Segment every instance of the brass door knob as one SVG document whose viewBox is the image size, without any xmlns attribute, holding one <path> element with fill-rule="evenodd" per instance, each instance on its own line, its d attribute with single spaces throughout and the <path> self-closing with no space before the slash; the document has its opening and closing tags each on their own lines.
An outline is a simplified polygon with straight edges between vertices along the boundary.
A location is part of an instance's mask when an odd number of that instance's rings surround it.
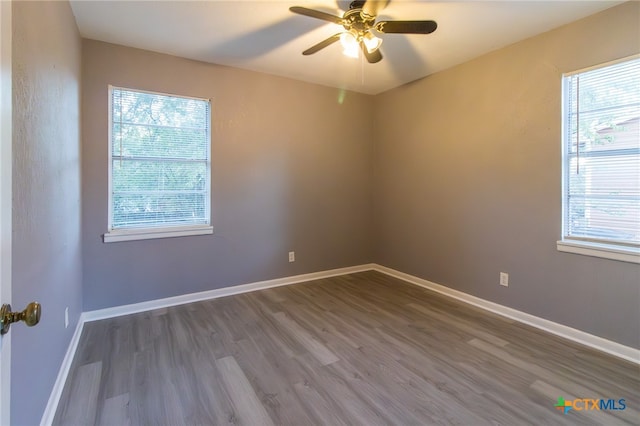
<svg viewBox="0 0 640 426">
<path fill-rule="evenodd" d="M 41 313 L 41 305 L 37 302 L 30 302 L 22 312 L 11 312 L 11 304 L 3 304 L 0 310 L 0 334 L 4 335 L 8 332 L 11 324 L 15 322 L 24 321 L 26 325 L 30 327 L 36 325 L 40 321 Z"/>
</svg>

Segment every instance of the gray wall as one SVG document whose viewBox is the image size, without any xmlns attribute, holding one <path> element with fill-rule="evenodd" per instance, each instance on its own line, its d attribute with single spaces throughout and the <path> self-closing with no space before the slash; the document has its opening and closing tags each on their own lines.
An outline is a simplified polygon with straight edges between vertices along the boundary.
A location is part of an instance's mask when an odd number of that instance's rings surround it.
<svg viewBox="0 0 640 426">
<path fill-rule="evenodd" d="M 348 93 L 343 104 L 335 89 L 93 41 L 83 40 L 83 181 L 84 310 L 90 310 L 373 261 L 493 301 L 634 347 L 639 347 L 640 270 L 637 265 L 558 252 L 554 243 L 560 236 L 560 74 L 638 52 L 638 3 L 632 2 L 513 45 L 451 69 L 375 97 Z M 107 84 L 212 98 L 213 216 L 214 235 L 105 244 L 100 241 L 107 225 Z M 499 271 L 510 273 L 510 288 L 498 286 Z M 296 250 L 297 262 L 287 263 L 287 251 Z"/>
<path fill-rule="evenodd" d="M 561 74 L 640 52 L 639 24 L 640 3 L 630 2 L 585 19 L 510 46 L 422 80 L 385 93 L 376 98 L 374 166 L 374 208 L 375 262 L 489 300 L 554 321 L 636 348 L 640 347 L 640 266 L 634 264 L 558 252 L 555 244 L 561 234 Z M 498 285 L 500 270 L 510 273 L 510 286 L 506 288 Z"/>
<path fill-rule="evenodd" d="M 22 324 L 12 325 L 11 424 L 30 425 L 39 423 L 82 308 L 80 185 L 79 105 L 80 101 L 81 42 L 70 7 L 66 2 L 13 2 L 13 237 L 12 259 L 13 289 L 12 306 L 22 310 L 29 301 L 38 300 L 43 306 L 41 324 L 29 330 Z M 64 310 L 69 306 L 71 325 L 64 329 Z"/>
<path fill-rule="evenodd" d="M 83 81 L 82 85 L 84 310 L 91 310 L 263 280 L 360 264 L 370 261 L 371 163 L 371 129 L 372 97 L 348 92 L 341 104 L 339 90 L 247 71 L 202 63 L 155 53 L 88 40 L 83 40 Z M 107 229 L 107 132 L 108 84 L 212 99 L 212 221 L 215 235 L 112 243 L 101 243 L 101 236 Z M 287 252 L 296 251 L 296 263 L 288 263 Z"/>
<path fill-rule="evenodd" d="M 91 41 L 83 41 L 82 228 L 81 219 L 79 116 L 81 46 L 73 16 L 66 2 L 15 2 L 13 8 L 14 137 L 13 304 L 17 309 L 36 299 L 45 307 L 40 325 L 30 330 L 18 324 L 13 331 L 12 424 L 38 424 L 80 312 L 232 285 L 374 261 L 478 296 L 638 348 L 639 340 L 640 269 L 636 265 L 557 252 L 554 245 L 560 234 L 560 73 L 638 52 L 639 3 L 627 4 L 493 53 L 374 98 L 348 92 L 342 104 L 338 90 Z M 102 244 L 100 237 L 107 225 L 107 84 L 213 98 L 213 236 Z M 511 273 L 510 288 L 498 287 L 498 271 Z M 70 328 L 63 328 L 64 307 L 70 307 Z M 287 263 L 287 251 L 296 250 L 297 262 Z"/>
</svg>

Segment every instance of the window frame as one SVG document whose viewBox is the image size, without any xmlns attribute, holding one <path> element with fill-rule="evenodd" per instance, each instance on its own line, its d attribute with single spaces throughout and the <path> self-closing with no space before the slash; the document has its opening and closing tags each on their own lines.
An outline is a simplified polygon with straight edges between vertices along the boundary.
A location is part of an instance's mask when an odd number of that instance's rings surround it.
<svg viewBox="0 0 640 426">
<path fill-rule="evenodd" d="M 568 146 L 571 142 L 567 136 L 568 128 L 567 118 L 568 96 L 568 84 L 567 77 L 597 69 L 600 69 L 640 58 L 640 53 L 578 70 L 562 74 L 561 111 L 561 168 L 562 181 L 561 186 L 561 239 L 556 242 L 557 251 L 633 263 L 640 263 L 640 247 L 620 243 L 591 240 L 587 238 L 573 237 L 567 235 L 567 220 L 568 216 L 567 195 L 569 188 L 569 163 Z"/>
<path fill-rule="evenodd" d="M 211 201 L 212 197 L 211 178 L 211 99 L 202 98 L 158 92 L 108 85 L 108 213 L 107 231 L 103 236 L 103 243 L 164 238 L 213 234 L 213 227 L 211 223 Z M 205 224 L 183 225 L 175 225 L 152 227 L 118 228 L 113 227 L 113 123 L 113 90 L 122 90 L 139 93 L 204 101 L 208 103 L 207 126 L 207 140 L 206 181 L 207 195 L 205 203 L 205 217 L 207 221 Z"/>
</svg>

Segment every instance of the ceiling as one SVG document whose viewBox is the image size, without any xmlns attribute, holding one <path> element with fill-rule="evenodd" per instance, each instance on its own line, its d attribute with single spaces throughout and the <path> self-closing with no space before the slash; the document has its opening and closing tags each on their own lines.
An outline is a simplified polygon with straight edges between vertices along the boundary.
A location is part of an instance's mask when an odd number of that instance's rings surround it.
<svg viewBox="0 0 640 426">
<path fill-rule="evenodd" d="M 488 52 L 617 5 L 623 1 L 420 1 L 392 0 L 377 17 L 398 20 L 436 20 L 439 28 L 430 35 L 384 34 L 381 50 L 384 59 L 376 64 L 343 56 L 338 42 L 310 56 L 302 56 L 301 51 L 342 30 L 339 25 L 291 13 L 289 6 L 302 6 L 341 16 L 351 2 L 342 0 L 234 1 L 95 1 L 77 0 L 70 3 L 81 35 L 86 38 L 164 53 L 201 61 L 247 69 L 369 94 L 377 94 L 461 63 Z"/>
</svg>

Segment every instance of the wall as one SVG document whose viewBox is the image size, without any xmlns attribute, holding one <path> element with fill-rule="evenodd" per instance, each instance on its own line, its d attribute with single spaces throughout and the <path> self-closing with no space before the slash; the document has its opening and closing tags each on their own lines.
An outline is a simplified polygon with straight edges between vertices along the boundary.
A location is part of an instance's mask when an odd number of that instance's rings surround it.
<svg viewBox="0 0 640 426">
<path fill-rule="evenodd" d="M 13 9 L 13 235 L 12 259 L 13 291 L 12 306 L 22 310 L 29 301 L 40 301 L 43 310 L 40 325 L 29 330 L 22 324 L 12 325 L 11 423 L 17 425 L 31 425 L 39 423 L 82 308 L 80 185 L 80 144 L 79 107 L 80 101 L 81 43 L 72 12 L 67 2 L 13 2 Z M 69 306 L 70 326 L 64 329 L 64 308 Z"/>
<path fill-rule="evenodd" d="M 374 154 L 374 195 L 375 262 L 489 300 L 636 348 L 640 347 L 640 266 L 634 264 L 558 252 L 555 244 L 561 235 L 561 74 L 636 53 L 640 50 L 639 24 L 640 3 L 630 2 L 560 28 L 496 51 L 464 64 L 378 96 L 376 100 L 376 134 Z M 500 270 L 510 273 L 510 286 L 506 288 L 498 285 Z"/>
<path fill-rule="evenodd" d="M 291 80 L 88 40 L 83 40 L 83 88 L 82 92 L 84 303 L 85 311 L 264 280 L 370 262 L 371 156 L 371 97 Z M 100 236 L 107 231 L 108 84 L 126 87 L 212 99 L 212 221 L 215 235 L 110 243 L 103 243 Z M 296 251 L 296 263 L 288 263 L 287 252 Z"/>
</svg>

